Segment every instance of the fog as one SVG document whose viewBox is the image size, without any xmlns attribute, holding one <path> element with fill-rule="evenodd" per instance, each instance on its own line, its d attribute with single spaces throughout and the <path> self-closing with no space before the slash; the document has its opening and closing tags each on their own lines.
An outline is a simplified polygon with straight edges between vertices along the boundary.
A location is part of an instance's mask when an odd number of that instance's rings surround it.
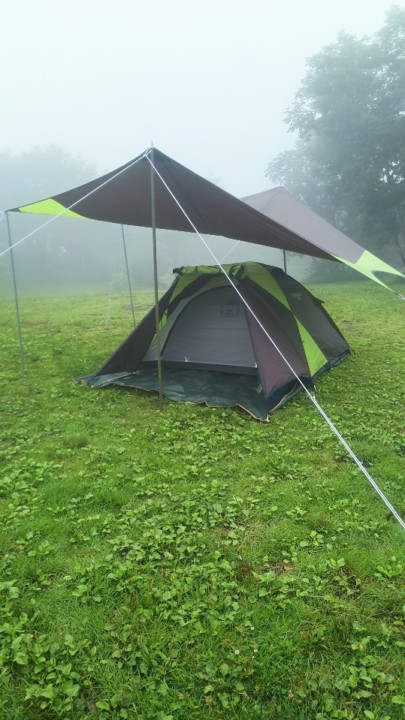
<svg viewBox="0 0 405 720">
<path fill-rule="evenodd" d="M 3 3 L 0 55 L 2 70 L 2 111 L 0 115 L 0 151 L 17 154 L 54 144 L 92 164 L 99 175 L 133 158 L 151 144 L 238 197 L 261 191 L 270 186 L 264 171 L 274 156 L 294 145 L 295 138 L 288 133 L 283 118 L 305 73 L 305 59 L 335 41 L 341 29 L 359 36 L 372 35 L 383 25 L 385 13 L 394 3 L 381 0 L 341 0 L 337 2 L 290 0 L 277 4 L 268 0 L 205 0 L 204 4 L 181 0 L 85 0 L 72 0 L 68 5 L 49 0 L 23 0 L 17 4 Z M 76 221 L 60 220 L 14 251 L 20 290 L 42 287 L 44 274 L 50 278 L 49 286 L 67 289 L 98 283 L 101 288 L 120 287 L 125 271 L 120 228 Z M 196 237 L 159 234 L 160 284 L 165 285 L 173 265 L 212 261 Z M 152 280 L 150 231 L 126 229 L 132 278 L 135 285 L 146 285 Z M 215 242 L 216 255 L 230 260 L 257 259 L 282 266 L 281 252 L 223 240 Z M 13 242 L 38 223 L 37 219 L 13 218 Z M 288 269 L 301 277 L 310 272 L 310 264 L 290 255 Z M 10 287 L 7 267 L 0 262 L 1 288 Z M 55 166 L 55 183 L 45 191 L 51 195 L 63 189 Z M 37 187 L 32 186 L 33 197 L 16 198 L 15 204 L 38 200 Z M 5 247 L 4 222 L 0 242 Z"/>
<path fill-rule="evenodd" d="M 239 197 L 266 189 L 269 183 L 263 175 L 270 159 L 293 145 L 294 138 L 288 134 L 283 117 L 305 73 L 305 59 L 335 41 L 341 29 L 359 36 L 371 35 L 383 25 L 385 12 L 395 3 L 383 0 L 285 0 L 281 4 L 267 0 L 205 0 L 199 3 L 186 0 L 72 0 L 68 4 L 47 0 L 21 0 L 17 3 L 2 3 L 0 60 L 2 69 L 2 111 L 0 115 L 0 151 L 8 149 L 13 153 L 54 143 L 95 163 L 100 174 L 135 157 L 153 142 L 162 151 Z"/>
<path fill-rule="evenodd" d="M 9 217 L 12 243 L 37 229 L 40 230 L 13 251 L 19 295 L 84 294 L 88 292 L 106 294 L 127 291 L 128 285 L 126 254 L 131 288 L 134 293 L 152 289 L 153 283 L 152 233 L 149 228 L 124 227 L 124 236 L 120 225 L 67 218 L 57 218 L 53 223 L 42 228 L 44 216 L 30 216 L 11 213 Z M 213 264 L 213 258 L 196 234 L 157 230 L 159 290 L 166 290 L 174 279 L 173 270 L 183 265 Z M 283 267 L 284 258 L 282 251 L 213 236 L 204 239 L 220 261 L 229 262 L 256 260 Z M 0 296 L 10 296 L 13 289 L 8 254 L 0 258 Z M 312 266 L 312 260 L 288 253 L 288 272 L 303 279 Z M 7 248 L 5 226 L 0 236 L 0 249 Z"/>
</svg>

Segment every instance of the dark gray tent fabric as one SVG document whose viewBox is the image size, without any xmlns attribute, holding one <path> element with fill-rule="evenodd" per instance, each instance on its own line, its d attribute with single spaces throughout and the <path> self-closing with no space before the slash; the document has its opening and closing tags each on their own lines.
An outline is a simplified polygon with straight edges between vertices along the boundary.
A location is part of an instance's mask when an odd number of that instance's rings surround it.
<svg viewBox="0 0 405 720">
<path fill-rule="evenodd" d="M 186 304 L 185 308 L 179 314 L 169 332 L 166 342 L 161 338 L 163 347 L 162 358 L 164 362 L 188 363 L 201 366 L 226 366 L 240 369 L 256 368 L 256 361 L 249 335 L 244 308 L 232 286 L 225 286 L 197 296 Z M 147 354 L 143 360 L 156 362 L 156 352 L 152 355 Z"/>
<path fill-rule="evenodd" d="M 258 362 L 258 372 L 265 397 L 269 396 L 287 383 L 295 380 L 297 375 L 302 378 L 310 378 L 310 373 L 302 347 L 296 321 L 291 312 L 276 299 L 267 293 L 263 293 L 259 288 L 249 283 L 244 283 L 240 289 L 249 306 L 253 310 L 254 316 L 249 311 L 246 315 L 252 342 L 257 358 L 266 358 L 265 362 Z M 255 318 L 259 320 L 262 326 L 267 329 L 271 328 L 270 335 L 276 346 L 273 345 Z M 294 371 L 290 369 L 276 347 L 280 350 L 282 354 Z"/>
<path fill-rule="evenodd" d="M 148 348 L 150 342 L 150 338 L 153 334 L 155 329 L 155 308 L 153 307 L 131 333 L 129 337 L 125 339 L 110 358 L 104 364 L 100 370 L 100 373 L 107 374 L 115 371 L 116 362 L 119 363 L 121 371 L 132 372 L 141 362 Z M 159 300 L 158 307 L 159 317 L 161 317 L 167 308 L 171 295 L 171 288 Z M 134 336 L 136 336 L 136 343 L 127 342 Z"/>
<path fill-rule="evenodd" d="M 257 377 L 247 374 L 233 374 L 222 372 L 213 372 L 201 370 L 186 370 L 165 368 L 163 379 L 163 392 L 166 397 L 175 402 L 199 404 L 204 404 L 213 408 L 231 408 L 240 407 L 255 418 L 262 421 L 269 421 L 269 416 L 291 399 L 300 391 L 300 385 L 295 381 L 284 387 L 269 398 L 265 398 L 258 385 Z M 77 380 L 95 388 L 106 388 L 110 386 L 116 386 L 136 390 L 159 392 L 158 372 L 153 368 L 145 368 L 132 374 L 93 375 Z"/>
</svg>

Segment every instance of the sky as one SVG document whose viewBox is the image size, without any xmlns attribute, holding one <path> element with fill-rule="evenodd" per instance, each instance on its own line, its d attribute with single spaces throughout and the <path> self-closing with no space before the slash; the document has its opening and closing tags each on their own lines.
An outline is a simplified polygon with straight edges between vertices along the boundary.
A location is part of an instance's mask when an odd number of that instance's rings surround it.
<svg viewBox="0 0 405 720">
<path fill-rule="evenodd" d="M 384 23 L 385 14 L 395 2 L 378 0 L 252 0 L 73 0 L 20 0 L 2 3 L 0 57 L 2 96 L 0 119 L 0 150 L 16 154 L 53 144 L 96 165 L 98 174 L 115 168 L 143 152 L 150 144 L 238 197 L 254 193 L 273 186 L 264 173 L 269 162 L 282 151 L 292 148 L 295 141 L 283 119 L 305 75 L 305 60 L 335 41 L 342 30 L 361 37 L 373 35 Z"/>
</svg>

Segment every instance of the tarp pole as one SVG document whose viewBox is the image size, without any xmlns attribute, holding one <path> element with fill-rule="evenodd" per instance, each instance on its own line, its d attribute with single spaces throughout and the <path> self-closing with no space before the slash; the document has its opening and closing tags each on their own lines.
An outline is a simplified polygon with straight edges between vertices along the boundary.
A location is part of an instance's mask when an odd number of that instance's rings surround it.
<svg viewBox="0 0 405 720">
<path fill-rule="evenodd" d="M 159 409 L 163 410 L 163 395 L 162 372 L 161 354 L 160 347 L 160 331 L 159 327 L 160 323 L 159 312 L 158 272 L 157 269 L 157 254 L 156 231 L 156 211 L 155 188 L 154 152 L 154 148 L 152 147 L 150 158 L 151 158 L 151 218 L 153 245 L 153 257 L 154 279 L 155 313 L 156 338 L 157 356 L 158 381 L 159 393 Z"/>
<path fill-rule="evenodd" d="M 115 274 L 115 269 L 116 259 L 114 254 L 112 271 L 110 287 L 110 292 L 107 304 L 105 323 L 105 328 L 106 330 L 109 326 L 109 325 L 111 310 L 112 297 L 114 288 Z"/>
<path fill-rule="evenodd" d="M 287 263 L 286 252 L 287 251 L 283 250 L 283 260 L 284 272 L 287 273 Z"/>
<path fill-rule="evenodd" d="M 134 326 L 136 325 L 134 308 L 130 277 L 126 245 L 124 230 L 124 226 L 121 224 L 121 229 L 123 245 L 124 254 L 126 269 L 128 286 L 132 313 Z"/>
<path fill-rule="evenodd" d="M 21 367 L 21 372 L 25 374 L 25 369 L 24 354 L 22 337 L 20 315 L 15 269 L 14 260 L 11 237 L 10 225 L 9 218 L 9 214 L 6 210 L 6 221 L 8 237 L 8 241 L 12 273 L 15 305 L 17 326 L 19 342 L 20 361 Z"/>
</svg>

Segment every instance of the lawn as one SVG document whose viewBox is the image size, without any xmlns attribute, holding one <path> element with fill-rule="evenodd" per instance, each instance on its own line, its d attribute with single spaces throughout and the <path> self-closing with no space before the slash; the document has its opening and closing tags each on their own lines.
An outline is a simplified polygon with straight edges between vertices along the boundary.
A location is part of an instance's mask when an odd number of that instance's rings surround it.
<svg viewBox="0 0 405 720">
<path fill-rule="evenodd" d="M 300 394 L 264 425 L 241 412 L 165 402 L 160 413 L 155 395 L 124 389 L 89 390 L 71 380 L 96 370 L 130 330 L 132 318 L 125 295 L 115 295 L 108 306 L 104 296 L 23 298 L 20 305 L 27 373 L 20 374 L 13 302 L 1 300 L 0 499 L 0 720 L 54 719 L 219 720 L 394 720 L 405 717 L 404 557 L 405 534 L 306 397 Z M 321 298 L 353 348 L 353 356 L 317 381 L 318 400 L 401 515 L 405 517 L 405 382 L 403 362 L 405 346 L 405 304 L 382 288 L 361 282 L 310 288 Z M 148 298 L 136 297 L 137 317 L 141 318 Z"/>
</svg>

